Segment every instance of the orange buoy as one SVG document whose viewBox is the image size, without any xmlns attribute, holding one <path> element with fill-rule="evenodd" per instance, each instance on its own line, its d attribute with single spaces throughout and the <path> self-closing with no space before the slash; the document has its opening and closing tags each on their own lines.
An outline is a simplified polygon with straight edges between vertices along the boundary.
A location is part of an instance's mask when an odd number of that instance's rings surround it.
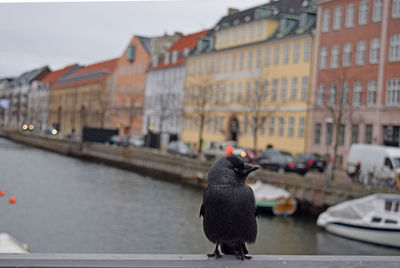
<svg viewBox="0 0 400 268">
<path fill-rule="evenodd" d="M 228 145 L 228 147 L 227 145 L 225 149 L 226 155 L 227 156 L 232 156 L 233 154 L 233 146 L 232 145 Z"/>
<path fill-rule="evenodd" d="M 5 192 L 4 191 L 0 191 L 0 196 L 5 196 Z"/>
<path fill-rule="evenodd" d="M 9 203 L 13 204 L 16 203 L 16 198 L 12 196 L 12 197 L 9 198 Z"/>
</svg>

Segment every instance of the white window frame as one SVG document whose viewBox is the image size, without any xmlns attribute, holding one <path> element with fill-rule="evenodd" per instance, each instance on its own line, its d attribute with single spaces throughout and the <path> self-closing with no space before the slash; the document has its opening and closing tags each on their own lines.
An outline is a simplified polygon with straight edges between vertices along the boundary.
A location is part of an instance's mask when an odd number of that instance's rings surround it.
<svg viewBox="0 0 400 268">
<path fill-rule="evenodd" d="M 360 0 L 359 3 L 358 23 L 359 25 L 363 25 L 368 23 L 369 4 L 369 0 Z"/>
<path fill-rule="evenodd" d="M 327 55 L 328 57 L 327 47 L 325 46 L 323 47 L 321 47 L 320 52 L 319 65 L 319 69 L 326 69 L 327 67 Z"/>
<path fill-rule="evenodd" d="M 364 40 L 359 40 L 358 42 L 357 40 L 356 53 L 356 65 L 361 66 L 359 65 L 364 65 L 365 61 L 366 43 L 366 41 Z"/>
<path fill-rule="evenodd" d="M 295 42 L 293 48 L 293 63 L 297 63 L 299 62 L 300 50 L 300 42 Z"/>
<path fill-rule="evenodd" d="M 346 10 L 345 23 L 345 27 L 349 28 L 354 26 L 355 8 L 355 3 L 349 3 L 348 5 L 347 3 Z"/>
<path fill-rule="evenodd" d="M 289 60 L 290 48 L 290 44 L 285 44 L 284 47 L 283 60 L 283 64 L 288 64 L 290 59 Z"/>
<path fill-rule="evenodd" d="M 330 67 L 333 68 L 337 68 L 339 67 L 339 63 L 340 49 L 338 45 L 333 45 L 331 49 L 331 56 Z"/>
<path fill-rule="evenodd" d="M 400 0 L 391 0 L 393 1 L 392 4 L 392 18 L 400 18 Z"/>
<path fill-rule="evenodd" d="M 324 32 L 329 32 L 330 15 L 330 10 L 328 9 L 324 9 L 323 14 L 322 20 L 322 24 L 321 31 Z"/>
<path fill-rule="evenodd" d="M 298 132 L 298 136 L 299 138 L 303 138 L 305 133 L 305 117 L 300 117 L 299 120 Z"/>
<path fill-rule="evenodd" d="M 348 106 L 349 102 L 349 84 L 346 82 L 345 82 L 340 86 L 342 87 L 341 91 L 342 89 L 341 96 L 342 94 L 341 99 L 341 101 L 340 99 L 342 107 Z"/>
<path fill-rule="evenodd" d="M 307 100 L 308 92 L 308 88 L 309 84 L 308 86 L 309 81 L 308 80 L 308 76 L 303 76 L 302 79 L 301 97 L 302 102 Z"/>
<path fill-rule="evenodd" d="M 271 101 L 276 101 L 277 99 L 277 93 L 279 81 L 278 79 L 273 79 L 272 83 L 271 92 Z"/>
<path fill-rule="evenodd" d="M 250 70 L 248 71 L 252 70 L 253 55 L 253 51 L 251 50 L 248 51 L 247 60 L 247 70 Z"/>
<path fill-rule="evenodd" d="M 400 106 L 400 78 L 395 78 L 387 81 L 386 96 L 386 106 L 392 106 L 390 107 L 396 106 Z"/>
<path fill-rule="evenodd" d="M 336 85 L 335 83 L 331 83 L 329 86 L 328 104 L 328 106 L 332 107 L 336 106 Z"/>
<path fill-rule="evenodd" d="M 275 118 L 276 117 L 271 116 L 269 120 L 268 134 L 269 136 L 273 136 L 274 134 Z"/>
<path fill-rule="evenodd" d="M 269 66 L 270 64 L 270 57 L 271 51 L 270 47 L 266 47 L 264 57 L 264 66 Z"/>
<path fill-rule="evenodd" d="M 345 43 L 343 49 L 343 54 L 342 65 L 343 67 L 347 67 L 351 65 L 352 51 L 352 44 L 350 43 Z"/>
<path fill-rule="evenodd" d="M 372 21 L 375 22 L 380 22 L 382 20 L 383 4 L 383 0 L 373 0 L 373 4 Z"/>
<path fill-rule="evenodd" d="M 279 65 L 280 59 L 280 46 L 278 45 L 274 47 L 274 65 Z"/>
<path fill-rule="evenodd" d="M 288 122 L 289 120 L 288 125 L 288 137 L 293 137 L 294 135 L 295 119 L 293 116 L 290 116 Z"/>
<path fill-rule="evenodd" d="M 363 91 L 362 84 L 361 82 L 356 82 L 354 83 L 353 96 L 353 107 L 360 107 L 362 104 L 362 95 Z"/>
<path fill-rule="evenodd" d="M 284 134 L 285 122 L 284 117 L 279 117 L 278 126 L 278 136 L 280 136 L 280 137 L 284 136 Z"/>
<path fill-rule="evenodd" d="M 376 64 L 379 62 L 380 46 L 380 38 L 373 38 L 370 42 L 370 48 L 369 63 L 372 64 Z"/>
<path fill-rule="evenodd" d="M 389 60 L 391 62 L 400 61 L 400 34 L 394 34 L 396 35 L 392 35 L 390 39 Z"/>
<path fill-rule="evenodd" d="M 286 101 L 287 89 L 287 79 L 288 78 L 284 77 L 282 78 L 281 79 L 281 92 L 280 97 L 281 101 Z"/>
<path fill-rule="evenodd" d="M 262 55 L 261 50 L 259 47 L 256 52 L 256 67 L 258 70 L 261 66 L 261 56 L 262 58 L 261 53 Z"/>
<path fill-rule="evenodd" d="M 291 82 L 291 87 L 290 100 L 296 100 L 297 96 L 297 90 L 298 78 L 296 77 L 292 77 Z"/>
<path fill-rule="evenodd" d="M 305 62 L 309 62 L 311 57 L 311 40 L 306 40 L 304 43 L 304 48 L 303 61 Z"/>
<path fill-rule="evenodd" d="M 342 7 L 340 6 L 336 6 L 334 10 L 333 23 L 332 28 L 333 30 L 337 30 L 341 29 L 342 12 Z"/>
<path fill-rule="evenodd" d="M 367 91 L 367 96 L 366 105 L 370 107 L 375 105 L 376 103 L 376 95 L 377 81 L 375 80 L 370 80 L 369 82 L 368 80 Z"/>
<path fill-rule="evenodd" d="M 321 108 L 324 104 L 324 91 L 325 91 L 323 83 L 322 85 L 321 83 L 318 87 L 317 95 L 317 99 L 316 103 L 318 107 L 319 105 Z"/>
</svg>

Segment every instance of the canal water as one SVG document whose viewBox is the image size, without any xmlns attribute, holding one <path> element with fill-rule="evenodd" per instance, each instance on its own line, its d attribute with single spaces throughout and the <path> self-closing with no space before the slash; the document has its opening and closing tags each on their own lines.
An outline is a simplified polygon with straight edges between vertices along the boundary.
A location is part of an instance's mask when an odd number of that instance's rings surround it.
<svg viewBox="0 0 400 268">
<path fill-rule="evenodd" d="M 0 138 L 0 190 L 5 191 L 6 196 L 0 198 L 0 232 L 8 232 L 21 241 L 28 244 L 31 250 L 36 253 L 190 253 L 203 254 L 212 252 L 214 247 L 205 237 L 202 230 L 202 220 L 198 217 L 202 196 L 202 191 L 177 184 L 157 180 L 130 172 L 99 164 L 88 162 L 25 146 Z M 260 216 L 258 220 L 258 235 L 256 243 L 248 247 L 251 254 L 329 254 L 352 255 L 400 255 L 400 250 L 371 245 L 338 237 L 327 233 L 317 227 L 314 219 L 296 216 L 286 218 L 267 216 Z M 8 204 L 9 196 L 16 196 L 16 204 Z"/>
</svg>

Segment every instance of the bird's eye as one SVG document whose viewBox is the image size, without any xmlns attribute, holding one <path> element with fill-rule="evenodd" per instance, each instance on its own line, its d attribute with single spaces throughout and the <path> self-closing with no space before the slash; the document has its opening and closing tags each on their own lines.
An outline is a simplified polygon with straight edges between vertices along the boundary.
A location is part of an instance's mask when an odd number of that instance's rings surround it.
<svg viewBox="0 0 400 268">
<path fill-rule="evenodd" d="M 234 171 L 237 172 L 240 170 L 238 168 L 234 168 Z"/>
</svg>

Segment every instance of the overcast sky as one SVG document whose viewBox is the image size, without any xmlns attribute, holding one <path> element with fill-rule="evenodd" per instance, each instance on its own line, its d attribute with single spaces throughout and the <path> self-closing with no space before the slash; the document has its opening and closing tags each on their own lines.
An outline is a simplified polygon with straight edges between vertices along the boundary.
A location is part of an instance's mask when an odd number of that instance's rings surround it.
<svg viewBox="0 0 400 268">
<path fill-rule="evenodd" d="M 262 4 L 268 0 L 195 0 L 185 1 L 133 1 L 129 2 L 49 3 L 22 3 L 14 4 L 0 3 L 0 78 L 17 76 L 25 71 L 47 65 L 53 70 L 75 63 L 86 65 L 120 56 L 133 35 L 155 36 L 177 31 L 188 34 L 213 27 L 218 20 L 227 13 L 228 7 L 235 7 L 242 10 Z"/>
</svg>

